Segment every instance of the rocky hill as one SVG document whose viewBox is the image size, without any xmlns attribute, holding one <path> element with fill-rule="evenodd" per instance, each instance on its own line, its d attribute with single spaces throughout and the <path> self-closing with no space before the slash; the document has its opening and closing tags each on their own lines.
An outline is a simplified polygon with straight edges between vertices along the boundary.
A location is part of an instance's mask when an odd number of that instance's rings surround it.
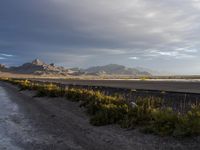
<svg viewBox="0 0 200 150">
<path fill-rule="evenodd" d="M 56 66 L 53 64 L 47 64 L 42 61 L 38 59 L 33 60 L 31 63 L 26 63 L 21 66 L 15 67 L 11 67 L 9 70 L 9 71 L 17 73 L 26 74 L 44 75 L 68 75 L 73 72 L 68 69 L 66 69 L 63 67 Z"/>
<path fill-rule="evenodd" d="M 131 75 L 135 76 L 148 75 L 148 76 L 151 75 L 149 72 L 145 71 L 141 71 L 137 69 L 133 68 L 128 68 L 122 65 L 112 64 L 108 64 L 110 65 L 100 66 L 93 67 L 83 70 L 87 73 L 85 74 L 103 75 L 101 74 L 116 75 Z"/>
<path fill-rule="evenodd" d="M 6 71 L 7 69 L 5 65 L 1 64 L 0 65 L 0 71 Z"/>
</svg>

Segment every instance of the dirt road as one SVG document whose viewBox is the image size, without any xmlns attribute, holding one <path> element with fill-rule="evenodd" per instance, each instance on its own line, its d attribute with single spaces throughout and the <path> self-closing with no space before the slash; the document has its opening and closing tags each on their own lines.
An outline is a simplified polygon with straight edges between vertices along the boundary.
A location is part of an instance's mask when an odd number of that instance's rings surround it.
<svg viewBox="0 0 200 150">
<path fill-rule="evenodd" d="M 165 137 L 161 137 L 150 135 L 141 134 L 138 130 L 128 130 L 122 129 L 117 126 L 109 125 L 111 126 L 97 127 L 91 126 L 89 123 L 88 117 L 82 108 L 78 107 L 79 104 L 67 101 L 63 98 L 32 98 L 34 92 L 27 91 L 19 92 L 16 87 L 9 84 L 0 82 L 0 150 L 147 150 L 156 150 L 154 149 L 163 150 L 172 149 L 189 150 L 187 149 L 194 150 L 200 149 L 200 137 L 178 140 L 173 138 Z"/>
</svg>

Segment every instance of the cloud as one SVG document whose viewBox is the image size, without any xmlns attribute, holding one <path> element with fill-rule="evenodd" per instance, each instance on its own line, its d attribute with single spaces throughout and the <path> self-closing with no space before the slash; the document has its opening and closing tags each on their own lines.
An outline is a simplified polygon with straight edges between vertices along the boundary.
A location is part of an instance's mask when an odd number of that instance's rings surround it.
<svg viewBox="0 0 200 150">
<path fill-rule="evenodd" d="M 0 60 L 3 60 L 7 58 L 1 57 L 0 56 Z"/>
<path fill-rule="evenodd" d="M 148 53 L 144 56 L 149 57 L 163 57 L 167 59 L 171 58 L 178 59 L 182 59 L 195 58 L 196 56 L 196 55 L 192 53 L 196 53 L 196 50 L 190 50 L 179 48 L 177 49 L 175 50 L 177 51 L 168 51 L 152 50 L 148 50 L 149 53 Z"/>
<path fill-rule="evenodd" d="M 49 58 L 48 63 L 56 62 L 57 66 L 58 65 L 69 67 L 84 67 L 84 65 L 83 64 L 89 61 L 90 61 L 90 59 L 94 56 L 90 54 L 69 54 L 69 53 L 67 54 L 63 53 L 63 54 L 55 52 L 52 52 L 45 55 Z"/>
<path fill-rule="evenodd" d="M 0 53 L 0 55 L 4 56 L 5 57 L 13 57 L 13 55 L 12 54 L 8 54 Z"/>
<path fill-rule="evenodd" d="M 140 59 L 138 58 L 140 57 L 129 57 L 129 59 L 136 60 Z"/>
<path fill-rule="evenodd" d="M 96 52 L 94 53 L 104 54 L 113 55 L 117 55 L 126 54 L 127 53 L 126 50 L 118 49 L 108 49 L 102 48 L 104 49 L 92 49 L 92 51 Z"/>
<path fill-rule="evenodd" d="M 126 59 L 132 56 L 140 58 L 137 62 L 142 66 L 146 64 L 145 59 L 150 58 L 151 64 L 158 64 L 156 68 L 163 68 L 163 63 L 158 63 L 158 59 L 164 59 L 162 58 L 177 60 L 175 63 L 184 64 L 185 59 L 191 59 L 190 64 L 192 67 L 200 57 L 199 44 L 200 38 L 200 0 L 169 0 L 165 1 L 159 0 L 155 0 L 151 1 L 147 0 L 69 0 L 48 0 L 50 1 L 21 0 L 15 1 L 1 0 L 0 5 L 0 20 L 0 48 L 5 49 L 3 52 L 23 57 L 22 61 L 36 57 L 41 54 L 44 59 L 51 60 L 47 56 L 52 53 L 56 53 L 60 56 L 54 56 L 54 60 L 60 62 L 67 62 L 71 55 L 75 56 L 92 55 L 86 60 L 82 61 L 82 66 L 85 62 L 96 65 L 100 62 L 105 62 L 109 59 L 116 63 L 123 63 L 128 66 L 131 62 Z M 76 59 L 82 59 L 80 56 Z M 165 63 L 169 62 L 167 59 Z M 93 61 L 94 57 L 96 61 Z"/>
</svg>

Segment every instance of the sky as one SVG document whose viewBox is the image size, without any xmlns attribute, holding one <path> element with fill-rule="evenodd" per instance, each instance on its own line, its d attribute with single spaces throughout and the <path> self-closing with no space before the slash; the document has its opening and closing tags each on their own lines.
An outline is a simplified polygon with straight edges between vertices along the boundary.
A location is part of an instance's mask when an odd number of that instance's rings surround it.
<svg viewBox="0 0 200 150">
<path fill-rule="evenodd" d="M 41 59 L 49 63 L 53 63 L 67 67 L 80 67 L 85 68 L 91 66 L 104 65 L 112 63 L 124 65 L 130 67 L 143 67 L 158 71 L 171 72 L 178 74 L 200 74 L 200 0 L 0 0 L 0 63 L 10 66 L 15 65 L 19 65 L 37 58 Z"/>
</svg>

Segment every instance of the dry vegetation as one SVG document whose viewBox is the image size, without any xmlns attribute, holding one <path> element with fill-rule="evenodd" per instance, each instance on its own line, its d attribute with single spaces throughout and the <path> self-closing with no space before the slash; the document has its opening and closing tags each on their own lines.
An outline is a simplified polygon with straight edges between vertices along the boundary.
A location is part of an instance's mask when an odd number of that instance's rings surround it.
<svg viewBox="0 0 200 150">
<path fill-rule="evenodd" d="M 54 84 L 50 83 L 39 83 L 33 82 L 26 80 L 20 80 L 14 79 L 2 78 L 1 80 L 20 86 L 20 90 L 36 90 L 37 92 L 36 96 L 40 96 L 41 97 L 45 96 L 54 97 L 66 97 L 66 99 L 71 101 L 80 102 L 80 106 L 86 108 L 87 112 L 90 116 L 90 120 L 91 124 L 98 126 L 110 124 L 118 124 L 124 128 L 132 128 L 140 127 L 142 132 L 156 134 L 163 136 L 172 136 L 179 137 L 192 136 L 196 136 L 200 135 L 200 106 L 196 105 L 191 106 L 191 110 L 183 114 L 174 111 L 170 108 L 166 108 L 162 107 L 162 99 L 154 97 L 138 98 L 134 106 L 129 103 L 125 100 L 119 96 L 108 96 L 98 91 L 89 90 L 81 89 L 68 89 L 62 88 Z"/>
</svg>

